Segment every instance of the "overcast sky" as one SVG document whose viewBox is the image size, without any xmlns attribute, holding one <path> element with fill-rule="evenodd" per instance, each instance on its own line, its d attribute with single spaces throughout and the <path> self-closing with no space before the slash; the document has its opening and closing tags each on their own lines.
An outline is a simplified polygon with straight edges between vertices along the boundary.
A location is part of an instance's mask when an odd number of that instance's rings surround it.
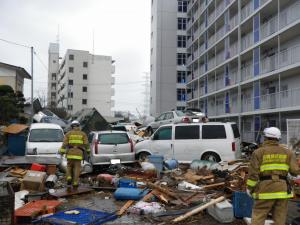
<svg viewBox="0 0 300 225">
<path fill-rule="evenodd" d="M 34 77 L 35 95 L 46 93 L 48 75 L 45 66 L 48 66 L 48 50 L 49 42 L 55 42 L 57 38 L 58 28 L 59 25 L 60 54 L 64 55 L 67 49 L 76 49 L 92 51 L 93 30 L 94 30 L 95 50 L 95 54 L 112 56 L 116 63 L 116 71 L 114 76 L 116 77 L 115 94 L 115 110 L 124 110 L 136 113 L 136 109 L 143 110 L 143 92 L 145 88 L 141 83 L 132 83 L 130 82 L 143 81 L 144 72 L 149 72 L 150 56 L 150 32 L 151 0 L 105 0 L 0 0 L 0 39 L 5 39 L 34 47 L 38 55 L 44 63 L 45 67 L 35 56 L 34 67 Z M 16 46 L 0 41 L 0 61 L 2 62 L 24 67 L 30 74 L 30 50 L 22 47 Z M 25 84 L 25 95 L 30 96 L 30 84 L 27 80 Z"/>
</svg>

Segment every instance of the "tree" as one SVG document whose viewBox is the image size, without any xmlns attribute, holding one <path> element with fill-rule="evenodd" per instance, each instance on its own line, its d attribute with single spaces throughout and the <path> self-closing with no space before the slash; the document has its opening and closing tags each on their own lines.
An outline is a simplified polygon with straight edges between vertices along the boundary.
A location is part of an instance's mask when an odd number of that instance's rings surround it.
<svg viewBox="0 0 300 225">
<path fill-rule="evenodd" d="M 23 93 L 19 92 L 15 93 L 11 86 L 5 85 L 0 85 L 0 123 L 5 124 L 9 124 L 11 120 L 15 119 L 19 120 L 20 119 L 19 114 L 20 113 L 24 112 L 24 103 L 25 101 Z"/>
</svg>

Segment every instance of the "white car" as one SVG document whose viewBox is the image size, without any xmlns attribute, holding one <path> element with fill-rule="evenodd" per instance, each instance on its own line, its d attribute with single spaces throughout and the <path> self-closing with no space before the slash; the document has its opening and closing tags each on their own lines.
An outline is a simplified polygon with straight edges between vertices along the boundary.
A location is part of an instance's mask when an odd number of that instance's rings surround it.
<svg viewBox="0 0 300 225">
<path fill-rule="evenodd" d="M 199 122 L 199 117 L 191 112 L 189 111 L 185 112 L 178 110 L 174 111 L 170 111 L 162 113 L 161 115 L 156 118 L 154 118 L 156 119 L 147 126 L 153 130 L 151 131 L 154 131 L 159 127 L 166 124 L 175 123 L 184 123 Z"/>
<path fill-rule="evenodd" d="M 163 155 L 165 159 L 176 159 L 180 162 L 187 163 L 197 159 L 214 161 L 216 162 L 233 160 L 241 157 L 240 145 L 240 134 L 237 125 L 234 123 L 208 122 L 209 123 L 172 124 L 164 125 L 157 129 L 156 131 L 149 140 L 145 140 L 136 144 L 135 147 L 136 155 L 139 160 L 144 160 L 149 155 L 154 154 Z"/>
<path fill-rule="evenodd" d="M 133 142 L 127 132 L 121 131 L 116 131 L 107 131 L 91 132 L 88 137 L 91 148 L 91 152 L 90 161 L 93 165 L 100 165 L 111 164 L 115 159 L 121 163 L 131 163 L 135 162 L 135 157 L 134 146 Z"/>
<path fill-rule="evenodd" d="M 64 136 L 64 133 L 62 129 L 59 125 L 47 123 L 33 123 L 30 127 L 28 136 L 26 144 L 26 156 L 33 156 L 40 157 L 38 156 L 55 157 L 59 157 L 58 152 L 62 145 Z"/>
</svg>

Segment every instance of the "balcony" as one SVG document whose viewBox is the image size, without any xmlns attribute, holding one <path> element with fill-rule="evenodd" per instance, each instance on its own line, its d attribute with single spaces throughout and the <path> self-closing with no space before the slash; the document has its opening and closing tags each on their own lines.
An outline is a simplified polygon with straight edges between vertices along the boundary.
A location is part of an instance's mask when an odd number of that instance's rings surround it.
<svg viewBox="0 0 300 225">
<path fill-rule="evenodd" d="M 225 33 L 225 26 L 222 26 L 216 33 L 216 42 L 219 40 L 224 37 Z"/>
<path fill-rule="evenodd" d="M 187 65 L 191 64 L 192 60 L 192 55 L 191 55 L 187 58 L 186 63 Z"/>
<path fill-rule="evenodd" d="M 253 0 L 250 1 L 250 2 L 241 9 L 241 21 L 243 21 L 249 16 L 251 15 L 249 14 L 252 14 L 254 10 L 253 7 Z"/>
<path fill-rule="evenodd" d="M 276 53 L 275 55 L 268 57 L 262 60 L 261 61 L 260 66 L 261 64 L 261 69 L 260 73 L 262 74 L 270 72 L 276 70 L 277 64 L 277 60 L 278 58 Z"/>
<path fill-rule="evenodd" d="M 226 32 L 228 32 L 235 28 L 238 24 L 238 14 L 237 14 L 231 18 L 229 22 L 229 30 Z"/>
<path fill-rule="evenodd" d="M 237 83 L 238 83 L 238 71 L 239 70 L 235 69 L 231 71 L 229 71 L 229 85 L 233 85 Z"/>
<path fill-rule="evenodd" d="M 224 115 L 225 113 L 225 109 L 224 100 L 217 100 L 216 112 L 216 116 L 220 115 Z"/>
<path fill-rule="evenodd" d="M 208 83 L 208 93 L 211 93 L 215 91 L 216 89 L 215 88 L 215 84 L 214 80 L 209 80 Z"/>
<path fill-rule="evenodd" d="M 298 19 L 300 18 L 300 13 L 299 15 L 300 7 L 300 2 L 298 1 L 295 2 L 295 3 L 283 10 L 280 14 L 280 19 L 279 21 L 280 25 L 280 29 L 281 29 Z"/>
<path fill-rule="evenodd" d="M 201 65 L 199 69 L 199 76 L 200 76 L 205 73 L 205 66 L 203 65 Z"/>
<path fill-rule="evenodd" d="M 192 38 L 190 36 L 187 40 L 187 47 L 191 46 L 192 42 Z"/>
<path fill-rule="evenodd" d="M 232 44 L 229 49 L 229 56 L 226 57 L 226 59 L 233 57 L 238 54 L 238 42 L 236 42 Z"/>
<path fill-rule="evenodd" d="M 215 58 L 214 58 L 208 61 L 208 70 L 209 70 L 213 69 L 216 65 L 215 60 Z"/>
<path fill-rule="evenodd" d="M 217 6 L 216 11 L 216 15 L 218 16 L 224 11 L 225 7 L 225 2 L 224 1 L 220 1 L 222 2 Z"/>
<path fill-rule="evenodd" d="M 245 66 L 241 68 L 241 80 L 244 81 L 252 78 L 253 76 L 253 63 L 251 62 L 249 63 Z"/>
<path fill-rule="evenodd" d="M 216 89 L 219 90 L 225 87 L 224 82 L 224 78 L 225 77 L 221 76 L 217 78 L 216 83 Z"/>
<path fill-rule="evenodd" d="M 216 11 L 213 11 L 208 17 L 208 22 L 206 23 L 211 24 L 214 20 L 216 15 Z"/>
<path fill-rule="evenodd" d="M 225 56 L 225 52 L 223 49 L 221 52 L 217 54 L 216 59 L 216 64 L 218 65 L 222 63 L 223 61 L 224 63 Z"/>
<path fill-rule="evenodd" d="M 198 49 L 200 56 L 205 50 L 205 45 L 203 44 L 199 47 L 199 51 Z"/>
<path fill-rule="evenodd" d="M 215 34 L 211 36 L 208 40 L 208 47 L 210 47 L 216 42 L 215 38 Z"/>
<path fill-rule="evenodd" d="M 188 75 L 186 79 L 187 79 L 187 83 L 191 81 L 192 81 L 192 74 Z"/>
<path fill-rule="evenodd" d="M 278 31 L 278 17 L 277 15 L 275 16 L 271 19 L 265 23 L 261 25 L 261 31 L 260 36 L 261 34 L 261 40 L 262 40 L 267 37 Z"/>
<path fill-rule="evenodd" d="M 298 97 L 300 94 L 300 88 L 295 88 L 297 89 L 291 89 L 271 94 L 263 95 L 256 97 L 257 101 L 259 101 L 259 110 L 277 109 L 282 108 L 299 106 L 300 104 L 300 98 Z M 254 111 L 254 98 L 247 98 L 249 99 L 245 99 L 242 103 L 242 111 L 245 112 L 249 112 Z"/>
<path fill-rule="evenodd" d="M 241 42 L 241 49 L 242 51 L 248 48 L 253 45 L 254 42 L 253 37 L 253 32 L 251 32 L 246 35 L 242 37 Z"/>
<path fill-rule="evenodd" d="M 205 90 L 204 87 L 200 87 L 199 92 L 199 97 L 204 95 L 205 94 Z"/>
</svg>

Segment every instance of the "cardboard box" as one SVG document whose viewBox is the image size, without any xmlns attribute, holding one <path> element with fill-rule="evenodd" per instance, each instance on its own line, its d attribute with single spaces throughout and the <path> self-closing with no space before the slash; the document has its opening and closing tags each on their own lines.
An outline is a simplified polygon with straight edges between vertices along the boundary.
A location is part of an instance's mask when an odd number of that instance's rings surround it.
<svg viewBox="0 0 300 225">
<path fill-rule="evenodd" d="M 44 189 L 44 185 L 46 177 L 46 172 L 44 172 L 28 170 L 26 174 L 23 179 L 21 186 L 21 190 L 36 191 L 42 192 Z"/>
</svg>

